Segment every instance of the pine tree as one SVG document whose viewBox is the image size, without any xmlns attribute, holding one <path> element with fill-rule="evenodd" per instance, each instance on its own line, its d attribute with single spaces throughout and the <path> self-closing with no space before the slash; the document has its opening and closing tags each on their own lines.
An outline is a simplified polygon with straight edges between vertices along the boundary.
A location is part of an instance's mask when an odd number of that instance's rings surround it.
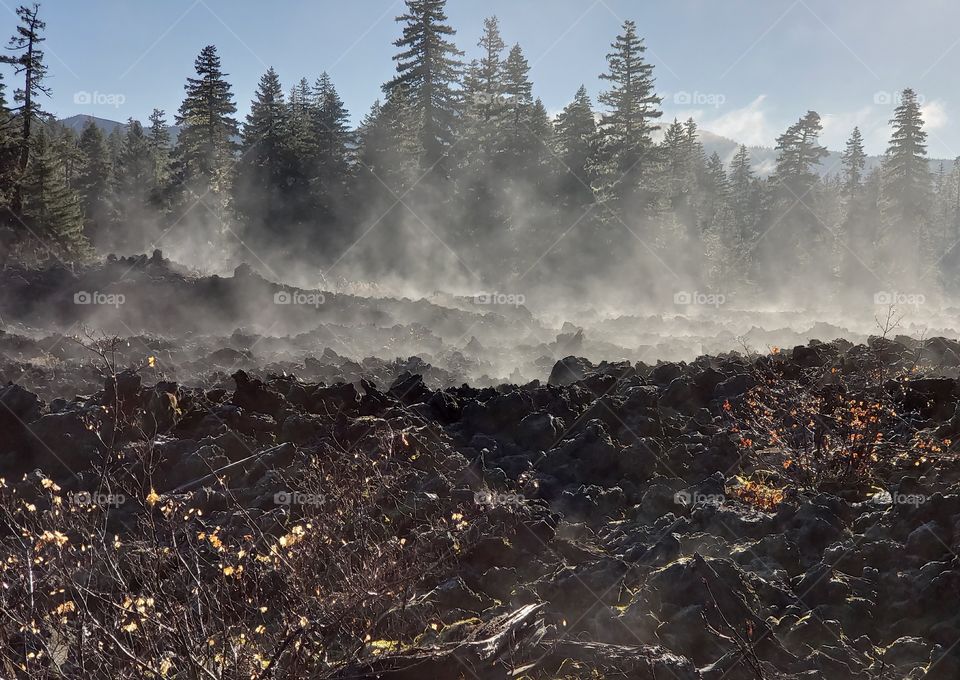
<svg viewBox="0 0 960 680">
<path fill-rule="evenodd" d="M 819 144 L 818 140 L 822 127 L 820 115 L 813 111 L 809 111 L 797 123 L 789 127 L 785 133 L 778 137 L 776 148 L 778 155 L 776 169 L 771 181 L 776 185 L 786 190 L 796 200 L 800 200 L 819 179 L 815 166 L 820 164 L 821 160 L 828 155 L 828 151 Z"/>
<path fill-rule="evenodd" d="M 848 200 L 858 195 L 862 189 L 863 177 L 866 161 L 866 154 L 864 150 L 862 135 L 858 127 L 854 127 L 853 131 L 841 156 L 842 166 L 842 193 Z"/>
<path fill-rule="evenodd" d="M 304 191 L 308 191 L 310 179 L 316 175 L 317 157 L 319 153 L 318 125 L 317 123 L 319 116 L 314 95 L 308 80 L 303 78 L 289 90 L 287 111 L 288 127 L 287 151 L 291 160 L 291 171 L 295 176 L 297 182 L 303 181 Z"/>
<path fill-rule="evenodd" d="M 8 107 L 2 74 L 0 74 L 0 213 L 4 212 L 2 208 L 9 206 L 13 196 L 13 189 L 17 175 L 18 151 L 17 143 L 14 133 L 14 127 L 15 121 Z M 0 214 L 0 225 L 5 221 L 6 215 Z"/>
<path fill-rule="evenodd" d="M 395 195 L 402 195 L 417 173 L 419 153 L 414 132 L 417 123 L 406 99 L 406 90 L 397 87 L 383 103 L 376 101 L 359 125 L 357 159 L 358 171 L 354 180 L 354 195 L 363 196 L 370 205 L 381 206 L 384 201 L 395 202 Z"/>
<path fill-rule="evenodd" d="M 112 248 L 137 253 L 142 252 L 147 248 L 158 217 L 154 209 L 154 197 L 157 191 L 158 177 L 154 148 L 141 123 L 130 118 L 126 125 L 122 149 L 115 166 L 116 206 L 119 228 L 108 238 Z"/>
<path fill-rule="evenodd" d="M 765 224 L 764 237 L 760 243 L 761 251 L 753 262 L 760 280 L 770 291 L 780 287 L 780 293 L 792 295 L 827 293 L 832 287 L 834 264 L 830 259 L 832 237 L 818 211 L 821 207 L 819 192 L 815 191 L 821 180 L 815 168 L 828 153 L 819 143 L 819 135 L 822 129 L 820 116 L 815 111 L 809 111 L 777 138 L 777 168 L 770 180 L 772 207 L 769 223 Z M 791 276 L 801 271 L 824 288 L 820 291 L 800 291 L 791 285 Z"/>
<path fill-rule="evenodd" d="M 20 128 L 17 165 L 18 173 L 22 175 L 26 172 L 31 151 L 34 147 L 32 140 L 33 131 L 50 116 L 40 106 L 38 100 L 41 95 L 50 97 L 50 89 L 44 85 L 47 69 L 41 44 L 46 39 L 41 35 L 47 26 L 39 17 L 39 4 L 35 3 L 31 6 L 22 5 L 15 11 L 20 23 L 17 27 L 16 34 L 10 39 L 8 50 L 20 53 L 13 55 L 0 55 L 0 63 L 13 64 L 15 75 L 23 75 L 23 85 L 14 92 L 14 102 L 19 105 L 12 110 L 17 114 Z M 11 205 L 14 214 L 19 214 L 22 207 L 22 196 L 20 184 L 16 183 L 13 189 Z"/>
<path fill-rule="evenodd" d="M 622 32 L 612 45 L 613 51 L 607 55 L 608 71 L 600 77 L 610 83 L 610 89 L 601 94 L 599 100 L 608 110 L 600 122 L 601 140 L 599 160 L 602 192 L 616 202 L 634 201 L 636 210 L 648 213 L 654 201 L 652 177 L 656 164 L 656 154 L 651 135 L 660 128 L 655 122 L 663 113 L 658 109 L 661 99 L 654 90 L 653 67 L 643 58 L 646 48 L 636 31 L 636 24 L 632 21 L 625 21 Z"/>
<path fill-rule="evenodd" d="M 674 214 L 685 211 L 693 188 L 690 159 L 689 146 L 684 127 L 678 120 L 675 120 L 666 128 L 662 144 L 664 167 L 664 191 Z"/>
<path fill-rule="evenodd" d="M 319 200 L 328 220 L 332 218 L 335 212 L 334 205 L 343 200 L 350 173 L 349 150 L 353 143 L 349 122 L 349 114 L 328 74 L 325 71 L 317 81 L 313 90 L 314 134 L 318 145 L 316 182 L 318 186 Z"/>
<path fill-rule="evenodd" d="M 237 165 L 237 177 L 234 187 L 234 204 L 238 212 L 244 219 L 248 236 L 265 240 L 278 236 L 277 229 L 286 225 L 285 214 L 286 203 L 284 195 L 290 169 L 288 162 L 289 113 L 280 78 L 272 67 L 262 76 L 243 128 L 240 159 Z"/>
<path fill-rule="evenodd" d="M 506 45 L 500 33 L 499 20 L 494 16 L 484 20 L 484 32 L 478 44 L 482 51 L 481 59 L 474 64 L 473 72 L 476 85 L 470 89 L 475 101 L 470 102 L 477 108 L 479 118 L 487 124 L 501 115 L 504 103 L 504 67 L 502 55 Z"/>
<path fill-rule="evenodd" d="M 105 246 L 115 219 L 113 203 L 113 166 L 109 147 L 102 131 L 92 118 L 83 129 L 78 144 L 81 162 L 73 184 L 79 196 L 84 222 L 84 230 L 88 240 L 98 247 Z"/>
<path fill-rule="evenodd" d="M 175 119 L 180 131 L 175 150 L 178 180 L 181 185 L 200 195 L 210 190 L 214 195 L 224 196 L 229 188 L 231 163 L 234 158 L 239 127 L 233 116 L 236 112 L 230 86 L 226 81 L 215 46 L 209 45 L 202 50 L 195 62 L 197 78 L 188 78 L 185 88 L 186 96 Z"/>
<path fill-rule="evenodd" d="M 507 113 L 510 129 L 507 145 L 513 156 L 517 156 L 525 135 L 525 125 L 529 119 L 530 109 L 533 103 L 532 84 L 529 79 L 530 66 L 522 51 L 521 45 L 514 45 L 510 51 L 504 66 L 504 92 L 506 99 Z"/>
<path fill-rule="evenodd" d="M 730 193 L 730 182 L 723 164 L 722 160 L 717 152 L 713 152 L 707 160 L 705 166 L 705 174 L 707 181 L 707 188 L 710 195 L 720 200 L 728 200 Z"/>
<path fill-rule="evenodd" d="M 171 147 L 171 137 L 164 110 L 159 109 L 153 109 L 149 118 L 149 131 L 147 134 L 149 142 L 154 153 L 159 155 L 160 153 L 168 154 Z"/>
<path fill-rule="evenodd" d="M 64 177 L 62 165 L 42 127 L 32 133 L 30 161 L 22 183 L 23 195 L 22 218 L 31 235 L 37 236 L 41 242 L 32 244 L 37 250 L 51 252 L 58 257 L 70 260 L 84 259 L 91 254 L 89 244 L 83 233 L 83 216 L 78 195 L 68 187 Z"/>
<path fill-rule="evenodd" d="M 901 270 L 912 270 L 921 252 L 929 247 L 926 231 L 930 196 L 931 180 L 926 153 L 926 133 L 923 129 L 923 121 L 919 102 L 913 89 L 905 89 L 891 121 L 893 131 L 883 164 L 883 175 L 881 193 L 881 202 L 884 227 L 884 240 L 888 248 L 888 254 L 898 262 Z"/>
<path fill-rule="evenodd" d="M 739 241 L 744 244 L 750 244 L 757 235 L 757 227 L 760 204 L 758 186 L 751 165 L 751 161 L 746 145 L 741 145 L 731 163 L 729 175 L 730 199 L 733 219 L 739 230 Z"/>
<path fill-rule="evenodd" d="M 150 203 L 158 213 L 163 214 L 169 210 L 170 206 L 171 172 L 171 136 L 165 112 L 159 109 L 154 109 L 149 118 L 149 126 L 146 135 L 154 165 L 152 188 Z"/>
<path fill-rule="evenodd" d="M 595 148 L 597 131 L 592 104 L 585 86 L 581 85 L 571 103 L 559 114 L 555 123 L 555 137 L 558 156 L 562 165 L 557 199 L 566 207 L 584 207 L 593 203 L 594 197 L 591 185 L 594 178 L 591 157 Z"/>
<path fill-rule="evenodd" d="M 456 33 L 448 24 L 445 10 L 446 0 L 406 0 L 407 13 L 397 19 L 405 23 L 402 36 L 394 45 L 403 50 L 394 56 L 399 74 L 382 88 L 390 97 L 397 88 L 406 90 L 404 97 L 414 115 L 421 168 L 426 169 L 438 165 L 452 142 L 460 98 L 453 86 L 458 82 L 461 68 L 459 57 L 463 55 L 448 38 Z M 437 170 L 443 176 L 447 174 L 445 167 Z"/>
</svg>

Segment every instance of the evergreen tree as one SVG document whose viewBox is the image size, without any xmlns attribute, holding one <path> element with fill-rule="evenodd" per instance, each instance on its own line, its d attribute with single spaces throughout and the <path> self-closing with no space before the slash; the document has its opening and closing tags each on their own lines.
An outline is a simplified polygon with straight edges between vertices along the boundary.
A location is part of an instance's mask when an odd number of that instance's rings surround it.
<svg viewBox="0 0 960 680">
<path fill-rule="evenodd" d="M 153 109 L 149 118 L 150 127 L 147 135 L 151 148 L 154 154 L 169 154 L 171 143 L 171 137 L 164 110 L 159 109 Z"/>
<path fill-rule="evenodd" d="M 219 197 L 225 196 L 229 188 L 231 163 L 234 158 L 239 127 L 233 116 L 236 112 L 230 86 L 226 81 L 215 46 L 209 45 L 202 50 L 195 62 L 197 78 L 188 78 L 185 88 L 186 96 L 175 119 L 180 131 L 175 151 L 179 185 L 201 196 L 208 191 Z"/>
<path fill-rule="evenodd" d="M 770 180 L 773 207 L 760 244 L 761 251 L 753 262 L 758 278 L 770 291 L 780 287 L 783 294 L 800 295 L 804 293 L 815 294 L 813 290 L 801 291 L 791 285 L 791 274 L 802 272 L 825 287 L 820 293 L 826 295 L 832 284 L 833 264 L 829 259 L 828 233 L 819 214 L 818 192 L 814 191 L 820 180 L 815 168 L 828 153 L 819 143 L 819 135 L 822 129 L 820 116 L 815 111 L 809 111 L 778 137 L 776 170 Z"/>
<path fill-rule="evenodd" d="M 664 192 L 673 214 L 679 217 L 683 223 L 689 225 L 690 221 L 688 211 L 691 196 L 694 186 L 692 173 L 690 148 L 684 127 L 676 118 L 666 129 L 661 147 L 663 151 L 662 155 L 664 162 Z"/>
<path fill-rule="evenodd" d="M 386 269 L 392 271 L 401 265 L 400 256 L 407 248 L 403 225 L 406 210 L 397 200 L 419 175 L 420 151 L 416 135 L 418 122 L 408 103 L 405 88 L 399 87 L 391 92 L 384 103 L 376 102 L 363 120 L 358 131 L 357 171 L 352 181 L 352 195 L 362 197 L 363 209 L 356 212 L 357 222 L 356 233 L 351 242 L 363 242 L 371 255 L 363 255 L 361 249 L 350 247 L 343 254 L 356 253 L 365 263 L 381 254 L 389 254 L 386 259 L 381 258 Z"/>
<path fill-rule="evenodd" d="M 778 152 L 776 169 L 772 179 L 773 183 L 786 190 L 796 200 L 800 200 L 819 179 L 815 168 L 829 152 L 817 142 L 823 126 L 819 115 L 813 111 L 809 111 L 797 123 L 789 127 L 785 133 L 778 137 L 776 148 Z"/>
<path fill-rule="evenodd" d="M 532 85 L 529 79 L 530 66 L 519 45 L 515 45 L 511 48 L 504 67 L 504 93 L 506 98 L 507 114 L 509 125 L 509 135 L 507 146 L 512 160 L 517 157 L 524 143 L 525 131 L 525 124 L 529 122 L 530 109 L 533 104 Z"/>
<path fill-rule="evenodd" d="M 595 148 L 597 131 L 592 104 L 585 87 L 581 85 L 571 103 L 558 115 L 555 125 L 555 137 L 558 156 L 562 165 L 558 190 L 558 200 L 566 207 L 584 207 L 593 203 L 594 198 L 591 184 L 594 178 L 591 157 Z"/>
<path fill-rule="evenodd" d="M 499 20 L 494 16 L 484 20 L 484 32 L 478 44 L 482 51 L 482 55 L 479 61 L 473 64 L 472 73 L 476 84 L 466 89 L 473 97 L 472 103 L 478 110 L 479 118 L 487 124 L 501 116 L 504 103 L 504 67 L 502 55 L 506 45 L 500 33 Z"/>
<path fill-rule="evenodd" d="M 95 121 L 90 119 L 84 128 L 79 139 L 80 165 L 73 184 L 80 198 L 80 204 L 84 220 L 84 230 L 88 240 L 98 247 L 105 247 L 110 229 L 113 225 L 115 216 L 113 205 L 113 165 L 110 151 L 103 133 Z"/>
<path fill-rule="evenodd" d="M 31 151 L 34 147 L 31 139 L 34 130 L 50 116 L 41 107 L 38 101 L 41 95 L 50 97 L 50 89 L 44 85 L 47 69 L 41 44 L 46 39 L 41 35 L 47 26 L 39 17 L 39 4 L 35 3 L 31 6 L 22 5 L 15 11 L 20 23 L 17 27 L 15 35 L 10 39 L 8 50 L 20 54 L 8 55 L 0 55 L 0 63 L 13 64 L 15 75 L 23 75 L 23 86 L 15 90 L 13 99 L 16 105 L 13 110 L 17 115 L 20 127 L 17 165 L 18 173 L 22 175 L 26 172 Z M 22 196 L 20 183 L 14 185 L 11 206 L 14 214 L 19 214 L 22 207 Z"/>
<path fill-rule="evenodd" d="M 440 164 L 441 159 L 452 142 L 459 101 L 454 85 L 458 82 L 461 68 L 459 58 L 462 54 L 449 39 L 455 32 L 447 23 L 445 11 L 446 0 L 406 0 L 407 13 L 397 19 L 405 24 L 402 37 L 394 43 L 403 51 L 393 57 L 397 64 L 398 75 L 382 88 L 390 97 L 397 88 L 406 90 L 404 97 L 414 116 L 421 168 L 430 168 Z M 444 176 L 445 170 L 441 167 L 438 172 Z"/>
<path fill-rule="evenodd" d="M 328 74 L 324 72 L 314 86 L 314 134 L 317 141 L 317 166 L 316 182 L 319 202 L 324 214 L 323 222 L 331 222 L 337 211 L 337 204 L 343 201 L 350 174 L 350 149 L 353 143 L 349 122 L 349 114 Z"/>
<path fill-rule="evenodd" d="M 914 271 L 921 253 L 929 250 L 928 236 L 926 232 L 931 185 L 931 180 L 926 153 L 926 137 L 919 102 L 913 89 L 905 89 L 891 121 L 893 131 L 884 161 L 881 200 L 884 232 L 882 236 L 886 255 L 891 257 L 891 266 L 902 271 Z"/>
<path fill-rule="evenodd" d="M 746 244 L 752 243 L 757 234 L 757 227 L 760 205 L 760 193 L 754 173 L 752 169 L 749 153 L 745 145 L 741 145 L 731 163 L 729 175 L 730 199 L 734 223 L 739 227 L 739 243 Z"/>
<path fill-rule="evenodd" d="M 248 228 L 256 232 L 267 229 L 276 229 L 283 224 L 284 192 L 289 172 L 286 147 L 288 136 L 288 110 L 279 77 L 274 69 L 270 68 L 261 78 L 242 132 L 240 159 L 238 163 L 234 202 L 237 210 L 245 219 Z"/>
<path fill-rule="evenodd" d="M 149 245 L 151 235 L 157 225 L 157 216 L 154 203 L 158 183 L 157 166 L 153 145 L 139 120 L 129 119 L 126 126 L 122 149 L 115 167 L 116 205 L 119 228 L 109 239 L 111 249 L 117 249 L 133 253 L 143 252 Z"/>
<path fill-rule="evenodd" d="M 718 200 L 725 201 L 729 198 L 730 192 L 730 182 L 723 164 L 722 160 L 717 152 L 713 152 L 707 160 L 705 166 L 705 174 L 707 182 L 707 189 L 710 196 L 714 197 Z"/>
<path fill-rule="evenodd" d="M 0 209 L 9 205 L 13 198 L 13 189 L 17 175 L 18 151 L 17 142 L 14 133 L 14 127 L 15 121 L 8 107 L 2 74 L 0 74 Z M 0 214 L 0 225 L 4 220 L 4 216 Z"/>
<path fill-rule="evenodd" d="M 863 145 L 863 137 L 858 127 L 854 127 L 853 131 L 846 144 L 845 150 L 841 156 L 842 166 L 842 194 L 849 199 L 859 194 L 862 188 L 863 177 L 866 160 L 866 156 Z"/>
<path fill-rule="evenodd" d="M 170 208 L 171 169 L 171 136 L 165 112 L 159 109 L 154 109 L 149 118 L 149 126 L 146 135 L 154 165 L 152 188 L 151 192 L 150 203 L 158 213 L 163 214 Z"/>
<path fill-rule="evenodd" d="M 52 252 L 55 256 L 70 260 L 82 259 L 90 255 L 89 244 L 83 233 L 83 217 L 79 197 L 67 185 L 60 160 L 48 140 L 47 135 L 41 126 L 31 134 L 30 162 L 22 181 L 22 218 L 31 235 L 38 237 L 41 242 L 32 244 L 40 251 Z"/>
<path fill-rule="evenodd" d="M 617 203 L 632 202 L 635 210 L 649 212 L 655 200 L 652 183 L 657 160 L 651 134 L 660 128 L 655 122 L 663 113 L 658 109 L 661 99 L 654 90 L 653 66 L 644 59 L 646 47 L 638 36 L 634 21 L 625 21 L 622 32 L 612 45 L 613 51 L 607 55 L 608 71 L 600 77 L 610 83 L 610 89 L 601 94 L 599 100 L 608 109 L 600 121 L 601 140 L 599 159 L 600 180 L 602 193 Z"/>
</svg>

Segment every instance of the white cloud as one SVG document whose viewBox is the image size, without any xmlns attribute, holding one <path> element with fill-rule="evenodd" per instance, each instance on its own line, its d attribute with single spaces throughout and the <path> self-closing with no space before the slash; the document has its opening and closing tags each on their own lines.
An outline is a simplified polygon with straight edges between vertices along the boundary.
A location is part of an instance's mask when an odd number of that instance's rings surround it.
<svg viewBox="0 0 960 680">
<path fill-rule="evenodd" d="M 921 110 L 925 125 L 925 128 L 929 131 L 934 131 L 944 128 L 948 122 L 948 116 L 945 103 L 941 100 L 935 100 L 924 103 L 921 107 Z"/>
<path fill-rule="evenodd" d="M 729 111 L 713 119 L 707 118 L 702 120 L 702 127 L 714 133 L 734 140 L 749 146 L 772 146 L 778 133 L 776 126 L 769 120 L 769 115 L 764 106 L 768 95 L 760 95 L 745 107 Z"/>
<path fill-rule="evenodd" d="M 821 121 L 823 129 L 820 139 L 820 143 L 830 149 L 843 149 L 855 126 L 859 128 L 865 139 L 865 147 L 869 150 L 885 142 L 886 131 L 884 119 L 878 118 L 872 106 L 866 106 L 855 111 L 834 113 L 826 113 L 821 115 Z"/>
</svg>

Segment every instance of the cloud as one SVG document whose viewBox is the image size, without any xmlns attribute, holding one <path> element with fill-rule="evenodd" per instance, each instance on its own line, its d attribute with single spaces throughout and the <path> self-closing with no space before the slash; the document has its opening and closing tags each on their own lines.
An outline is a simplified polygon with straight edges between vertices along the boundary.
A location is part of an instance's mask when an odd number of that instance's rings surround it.
<svg viewBox="0 0 960 680">
<path fill-rule="evenodd" d="M 843 149 L 855 126 L 859 128 L 865 139 L 865 147 L 869 149 L 885 142 L 886 131 L 886 120 L 878 117 L 872 106 L 865 106 L 855 111 L 821 114 L 821 121 L 823 129 L 820 139 L 820 143 L 830 149 Z"/>
<path fill-rule="evenodd" d="M 768 111 L 764 107 L 767 95 L 761 94 L 746 106 L 738 109 L 734 109 L 712 119 L 708 118 L 703 119 L 702 126 L 714 133 L 737 141 L 748 146 L 773 146 L 779 129 L 770 120 Z"/>
<path fill-rule="evenodd" d="M 933 100 L 922 104 L 921 111 L 925 125 L 925 128 L 929 131 L 934 131 L 944 128 L 948 122 L 948 116 L 945 103 L 941 100 Z"/>
</svg>

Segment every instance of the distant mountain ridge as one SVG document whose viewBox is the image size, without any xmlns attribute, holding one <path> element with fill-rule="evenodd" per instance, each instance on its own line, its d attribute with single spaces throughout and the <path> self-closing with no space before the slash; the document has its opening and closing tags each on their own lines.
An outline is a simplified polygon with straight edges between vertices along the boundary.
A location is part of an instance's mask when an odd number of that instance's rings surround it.
<svg viewBox="0 0 960 680">
<path fill-rule="evenodd" d="M 707 156 L 717 153 L 727 168 L 729 166 L 741 143 L 701 128 L 700 133 L 702 143 Z M 118 127 L 125 128 L 125 123 L 84 114 L 79 114 L 58 121 L 60 124 L 75 131 L 78 135 L 91 120 L 108 136 Z M 777 154 L 774 148 L 760 146 L 748 146 L 752 167 L 759 177 L 768 177 L 775 169 Z M 840 166 L 841 152 L 831 150 L 821 163 L 818 170 L 822 176 L 838 173 Z M 941 162 L 949 170 L 953 165 L 953 161 L 944 159 L 929 159 L 931 171 L 936 171 Z M 881 164 L 882 156 L 867 156 L 866 167 L 868 172 Z M 179 127 L 170 126 L 171 141 L 175 142 L 179 133 Z"/>
<path fill-rule="evenodd" d="M 111 134 L 115 129 L 120 128 L 121 130 L 126 128 L 126 123 L 98 117 L 86 114 L 78 114 L 58 121 L 59 124 L 72 130 L 79 135 L 88 124 L 92 121 L 102 130 L 105 135 Z M 179 134 L 179 127 L 172 125 L 169 129 L 172 142 L 175 142 Z"/>
</svg>

